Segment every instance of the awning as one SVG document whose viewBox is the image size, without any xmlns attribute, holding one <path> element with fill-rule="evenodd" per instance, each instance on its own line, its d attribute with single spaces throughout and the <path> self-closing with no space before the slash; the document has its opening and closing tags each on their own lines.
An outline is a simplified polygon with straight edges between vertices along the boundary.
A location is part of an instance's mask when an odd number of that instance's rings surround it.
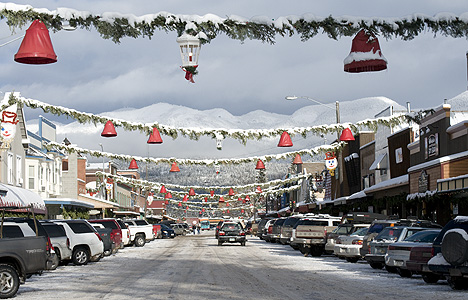
<svg viewBox="0 0 468 300">
<path fill-rule="evenodd" d="M 385 154 L 380 154 L 375 160 L 370 167 L 369 170 L 375 170 L 388 169 L 388 163 L 386 158 L 387 154 L 388 153 L 383 153 Z"/>
<path fill-rule="evenodd" d="M 75 199 L 67 198 L 48 198 L 43 200 L 46 205 L 66 205 L 92 209 L 94 206 L 93 204 L 83 201 Z"/>
<path fill-rule="evenodd" d="M 0 189 L 7 191 L 6 196 L 0 196 L 0 206 L 15 206 L 24 207 L 32 205 L 35 213 L 42 214 L 46 214 L 46 207 L 44 202 L 41 197 L 37 194 L 29 190 L 18 187 L 13 186 L 0 183 Z"/>
</svg>

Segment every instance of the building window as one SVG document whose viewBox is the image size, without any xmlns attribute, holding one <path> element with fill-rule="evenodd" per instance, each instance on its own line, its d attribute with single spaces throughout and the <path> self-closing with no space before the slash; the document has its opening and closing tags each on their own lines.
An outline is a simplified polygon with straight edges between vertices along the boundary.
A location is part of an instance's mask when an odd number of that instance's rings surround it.
<svg viewBox="0 0 468 300">
<path fill-rule="evenodd" d="M 28 187 L 29 189 L 34 190 L 35 186 L 35 167 L 32 165 L 30 165 L 28 169 L 29 169 L 28 174 Z"/>
<path fill-rule="evenodd" d="M 62 164 L 62 170 L 64 171 L 68 171 L 68 161 L 63 161 Z"/>
<path fill-rule="evenodd" d="M 23 182 L 22 169 L 22 157 L 18 155 L 16 157 L 16 185 L 21 186 L 22 186 Z"/>
<path fill-rule="evenodd" d="M 7 162 L 7 181 L 9 184 L 13 184 L 13 155 L 12 153 L 8 153 Z"/>
</svg>

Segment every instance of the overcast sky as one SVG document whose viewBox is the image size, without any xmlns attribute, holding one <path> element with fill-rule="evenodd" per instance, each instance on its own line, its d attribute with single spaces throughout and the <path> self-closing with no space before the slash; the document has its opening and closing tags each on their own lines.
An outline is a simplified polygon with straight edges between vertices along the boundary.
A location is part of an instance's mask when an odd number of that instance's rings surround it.
<svg viewBox="0 0 468 300">
<path fill-rule="evenodd" d="M 416 109 L 440 105 L 444 98 L 452 98 L 467 89 L 467 39 L 437 36 L 427 32 L 410 41 L 379 39 L 382 51 L 388 62 L 388 71 L 352 74 L 343 72 L 343 60 L 350 52 L 352 36 L 333 40 L 322 34 L 302 43 L 298 36 L 288 37 L 276 36 L 276 45 L 264 44 L 257 40 L 241 42 L 220 35 L 210 43 L 202 47 L 195 84 L 188 83 L 179 67 L 181 63 L 174 31 L 168 33 L 157 31 L 153 38 L 124 38 L 119 45 L 101 38 L 94 30 L 79 29 L 71 32 L 63 31 L 50 34 L 58 59 L 57 63 L 49 65 L 25 65 L 14 62 L 13 57 L 20 45 L 20 40 L 0 48 L 0 91 L 20 91 L 22 96 L 87 112 L 98 113 L 129 107 L 141 108 L 154 103 L 164 102 L 200 109 L 223 108 L 237 116 L 256 110 L 287 114 L 312 103 L 304 100 L 289 103 L 283 98 L 288 95 L 308 96 L 326 103 L 351 100 L 372 96 L 385 96 L 403 105 L 409 100 Z M 265 15 L 273 19 L 282 16 L 312 13 L 318 16 L 363 16 L 400 17 L 415 13 L 434 15 L 439 12 L 451 12 L 458 15 L 468 11 L 467 1 L 458 0 L 330 1 L 281 1 L 261 0 L 212 1 L 202 0 L 182 1 L 178 0 L 164 1 L 89 1 L 58 1 L 46 0 L 24 1 L 12 1 L 18 4 L 28 4 L 53 10 L 60 6 L 88 11 L 97 14 L 104 12 L 117 12 L 141 15 L 166 11 L 176 14 L 203 14 L 211 13 L 224 17 L 235 14 L 248 18 L 259 15 Z M 0 29 L 1 43 L 11 39 L 6 21 L 2 19 Z M 29 108 L 25 115 L 33 118 Z M 14 36 L 22 34 L 24 28 Z"/>
</svg>

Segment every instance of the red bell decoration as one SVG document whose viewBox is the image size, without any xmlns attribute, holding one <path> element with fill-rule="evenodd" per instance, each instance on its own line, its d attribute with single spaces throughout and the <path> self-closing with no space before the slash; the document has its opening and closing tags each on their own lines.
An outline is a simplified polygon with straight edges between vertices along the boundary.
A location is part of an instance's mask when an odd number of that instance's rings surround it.
<svg viewBox="0 0 468 300">
<path fill-rule="evenodd" d="M 387 69 L 387 60 L 382 54 L 378 40 L 376 36 L 370 32 L 366 32 L 363 28 L 354 38 L 352 42 L 352 46 L 350 54 L 344 59 L 344 71 L 352 73 L 379 71 Z"/>
<path fill-rule="evenodd" d="M 213 198 L 214 194 L 214 190 L 210 190 L 210 194 Z"/>
<path fill-rule="evenodd" d="M 208 201 L 207 197 L 204 197 L 204 201 L 207 202 L 208 202 Z"/>
<path fill-rule="evenodd" d="M 163 194 L 167 193 L 167 191 L 164 185 L 162 185 L 160 191 L 160 193 L 164 193 Z"/>
<path fill-rule="evenodd" d="M 186 206 L 187 211 L 189 208 L 189 206 Z"/>
<path fill-rule="evenodd" d="M 262 193 L 261 187 L 259 185 L 256 189 L 256 193 Z"/>
<path fill-rule="evenodd" d="M 182 207 L 182 203 L 180 201 L 178 204 L 179 207 Z"/>
<path fill-rule="evenodd" d="M 113 121 L 108 120 L 105 125 L 103 130 L 101 134 L 101 136 L 106 137 L 116 137 L 117 135 L 114 125 L 112 122 Z"/>
<path fill-rule="evenodd" d="M 226 207 L 230 206 L 229 205 L 228 201 L 226 204 Z"/>
<path fill-rule="evenodd" d="M 205 212 L 205 208 L 202 208 L 202 212 Z"/>
<path fill-rule="evenodd" d="M 230 196 L 234 196 L 235 194 L 234 190 L 231 188 L 230 189 L 228 195 Z"/>
<path fill-rule="evenodd" d="M 54 51 L 50 38 L 48 30 L 44 23 L 38 20 L 35 20 L 26 31 L 25 35 L 18 51 L 14 56 L 14 60 L 17 62 L 27 64 L 48 64 L 57 62 L 57 57 Z"/>
<path fill-rule="evenodd" d="M 258 170 L 265 169 L 265 166 L 262 160 L 260 158 L 257 162 L 255 170 L 256 169 Z"/>
<path fill-rule="evenodd" d="M 226 212 L 227 213 L 228 213 L 229 215 L 230 211 L 228 208 Z"/>
<path fill-rule="evenodd" d="M 129 169 L 138 169 L 138 167 L 137 163 L 135 159 L 132 159 L 131 163 L 130 161 Z"/>
<path fill-rule="evenodd" d="M 240 197 L 238 197 L 238 201 L 242 201 L 242 198 Z"/>
<path fill-rule="evenodd" d="M 172 198 L 172 194 L 169 192 L 165 195 L 165 199 L 171 199 Z"/>
<path fill-rule="evenodd" d="M 293 145 L 292 141 L 289 135 L 286 131 L 284 131 L 281 136 L 279 143 L 278 142 L 278 147 L 292 147 Z"/>
<path fill-rule="evenodd" d="M 244 209 L 241 209 L 241 213 L 243 214 L 244 213 Z"/>
<path fill-rule="evenodd" d="M 149 144 L 161 144 L 163 142 L 161 138 L 159 130 L 155 127 L 153 128 L 153 132 L 149 137 L 149 138 L 147 142 Z"/>
<path fill-rule="evenodd" d="M 188 196 L 186 195 L 184 195 L 183 200 L 183 202 L 187 202 L 188 200 Z"/>
<path fill-rule="evenodd" d="M 296 154 L 296 156 L 294 160 L 293 159 L 293 164 L 300 165 L 298 164 L 303 164 L 301 157 L 299 154 Z"/>
<path fill-rule="evenodd" d="M 341 141 L 354 141 L 355 139 L 350 128 L 345 128 L 342 132 L 339 139 Z"/>
<path fill-rule="evenodd" d="M 169 204 L 169 200 L 165 200 L 165 204 L 168 205 Z"/>
<path fill-rule="evenodd" d="M 180 172 L 179 166 L 178 168 L 176 161 L 175 163 L 174 161 L 171 167 L 170 172 Z"/>
<path fill-rule="evenodd" d="M 189 192 L 189 196 L 195 196 L 196 195 L 194 189 L 192 188 L 190 188 Z"/>
<path fill-rule="evenodd" d="M 245 201 L 250 201 L 250 198 L 248 194 L 245 198 Z"/>
<path fill-rule="evenodd" d="M 220 204 L 221 203 L 224 203 L 225 201 L 225 199 L 221 196 L 219 199 Z"/>
</svg>

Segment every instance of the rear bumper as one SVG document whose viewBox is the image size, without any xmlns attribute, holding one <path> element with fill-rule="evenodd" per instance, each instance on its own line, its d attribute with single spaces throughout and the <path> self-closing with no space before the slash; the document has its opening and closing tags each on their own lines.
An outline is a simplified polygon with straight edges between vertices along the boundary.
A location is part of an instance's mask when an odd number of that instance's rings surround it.
<svg viewBox="0 0 468 300">
<path fill-rule="evenodd" d="M 340 257 L 360 258 L 361 258 L 360 250 L 361 246 L 362 245 L 345 245 L 339 244 L 334 246 L 334 254 Z"/>
<path fill-rule="evenodd" d="M 365 260 L 370 263 L 385 263 L 385 259 L 384 255 L 368 254 L 366 255 L 365 256 Z"/>
<path fill-rule="evenodd" d="M 218 242 L 229 242 L 231 243 L 242 242 L 246 241 L 246 237 L 244 236 L 218 236 Z"/>
<path fill-rule="evenodd" d="M 433 272 L 433 273 L 445 275 L 456 276 L 461 276 L 468 277 L 468 266 L 462 266 L 442 265 L 428 265 L 429 270 Z"/>
</svg>

